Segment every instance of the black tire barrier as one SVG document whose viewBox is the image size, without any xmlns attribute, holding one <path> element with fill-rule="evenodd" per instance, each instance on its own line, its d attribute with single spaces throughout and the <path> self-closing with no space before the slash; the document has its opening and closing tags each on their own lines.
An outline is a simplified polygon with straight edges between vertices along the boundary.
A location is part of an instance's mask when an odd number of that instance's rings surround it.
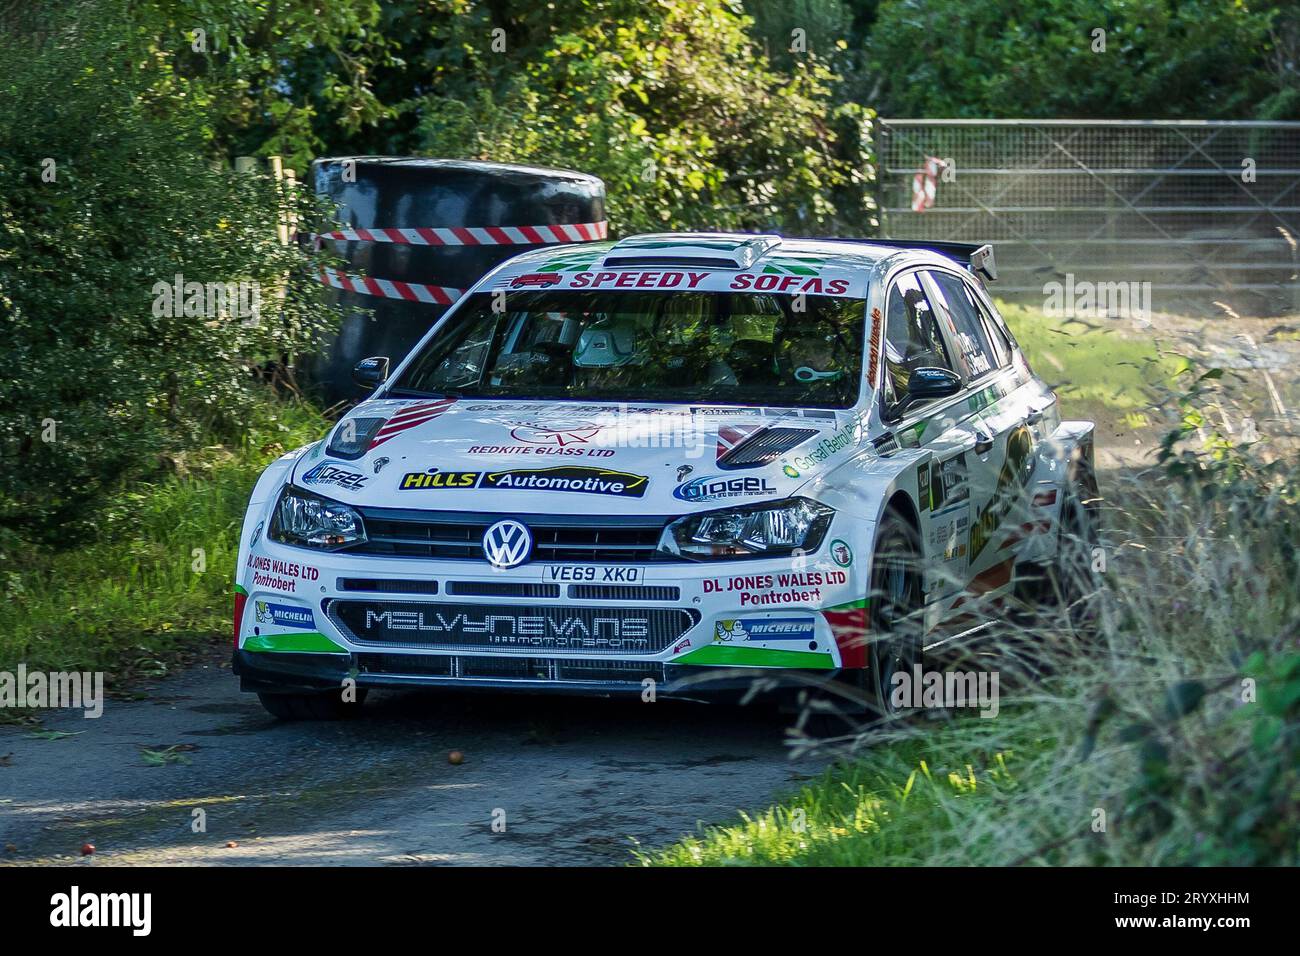
<svg viewBox="0 0 1300 956">
<path fill-rule="evenodd" d="M 457 297 L 498 263 L 538 245 L 590 241 L 606 237 L 605 186 L 599 178 L 574 171 L 491 163 L 405 157 L 358 156 L 319 159 L 311 166 L 314 189 L 337 205 L 342 228 L 325 230 L 315 241 L 330 244 L 347 265 L 321 276 L 345 311 L 341 330 L 311 365 L 310 380 L 328 402 L 360 398 L 363 393 L 351 380 L 351 368 L 364 357 L 387 354 L 395 366 Z"/>
</svg>

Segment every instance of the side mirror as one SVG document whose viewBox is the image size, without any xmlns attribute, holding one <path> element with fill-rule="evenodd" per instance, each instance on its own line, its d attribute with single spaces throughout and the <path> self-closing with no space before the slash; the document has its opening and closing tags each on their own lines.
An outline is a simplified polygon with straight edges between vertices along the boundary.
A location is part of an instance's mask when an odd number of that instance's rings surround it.
<svg viewBox="0 0 1300 956">
<path fill-rule="evenodd" d="M 899 420 L 910 406 L 932 400 L 951 396 L 959 392 L 962 386 L 960 377 L 955 373 L 947 369 L 935 367 L 922 367 L 913 370 L 909 376 L 906 396 L 885 409 L 883 415 L 887 423 Z"/>
<path fill-rule="evenodd" d="M 377 356 L 363 359 L 356 364 L 352 372 L 352 378 L 355 384 L 368 391 L 376 388 L 387 380 L 389 372 L 389 358 L 385 356 Z"/>
<path fill-rule="evenodd" d="M 962 385 L 960 377 L 954 372 L 948 369 L 933 367 L 923 367 L 912 370 L 908 382 L 908 397 L 916 401 L 925 401 L 952 396 L 961 390 Z"/>
</svg>

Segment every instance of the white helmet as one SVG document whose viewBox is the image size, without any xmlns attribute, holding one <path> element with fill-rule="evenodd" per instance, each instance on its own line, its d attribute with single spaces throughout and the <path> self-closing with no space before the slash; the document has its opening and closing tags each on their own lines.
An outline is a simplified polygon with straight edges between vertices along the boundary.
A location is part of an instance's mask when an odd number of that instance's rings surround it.
<svg viewBox="0 0 1300 956">
<path fill-rule="evenodd" d="M 617 323 L 608 319 L 603 319 L 585 329 L 580 335 L 573 354 L 573 366 L 584 368 L 616 367 L 628 364 L 635 358 L 637 342 L 636 329 L 631 323 Z"/>
</svg>

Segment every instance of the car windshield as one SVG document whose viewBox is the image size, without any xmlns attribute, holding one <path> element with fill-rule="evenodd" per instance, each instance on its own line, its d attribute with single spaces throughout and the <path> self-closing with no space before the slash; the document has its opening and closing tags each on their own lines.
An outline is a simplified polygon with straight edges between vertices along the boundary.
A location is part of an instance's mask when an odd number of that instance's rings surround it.
<svg viewBox="0 0 1300 956">
<path fill-rule="evenodd" d="M 712 402 L 793 407 L 852 407 L 860 394 L 865 302 L 859 299 L 730 292 L 614 293 L 580 290 L 511 292 L 505 310 L 495 309 L 492 293 L 476 293 L 426 345 L 393 384 L 391 393 L 464 397 L 575 398 L 635 402 L 678 403 Z"/>
</svg>

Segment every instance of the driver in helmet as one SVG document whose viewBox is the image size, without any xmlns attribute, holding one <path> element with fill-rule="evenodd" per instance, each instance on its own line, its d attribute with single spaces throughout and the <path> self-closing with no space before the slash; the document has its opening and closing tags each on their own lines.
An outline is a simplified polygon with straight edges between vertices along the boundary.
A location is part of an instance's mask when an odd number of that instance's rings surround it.
<svg viewBox="0 0 1300 956">
<path fill-rule="evenodd" d="M 847 372 L 842 363 L 847 353 L 847 346 L 840 330 L 833 322 L 808 318 L 802 323 L 786 329 L 777 349 L 776 362 L 781 379 L 807 384 L 840 380 Z"/>
<path fill-rule="evenodd" d="M 572 364 L 575 370 L 586 370 L 586 384 L 615 384 L 623 378 L 622 368 L 631 365 L 642 365 L 646 355 L 639 353 L 640 341 L 636 324 L 630 319 L 613 316 L 599 319 L 584 328 L 574 346 Z"/>
</svg>

